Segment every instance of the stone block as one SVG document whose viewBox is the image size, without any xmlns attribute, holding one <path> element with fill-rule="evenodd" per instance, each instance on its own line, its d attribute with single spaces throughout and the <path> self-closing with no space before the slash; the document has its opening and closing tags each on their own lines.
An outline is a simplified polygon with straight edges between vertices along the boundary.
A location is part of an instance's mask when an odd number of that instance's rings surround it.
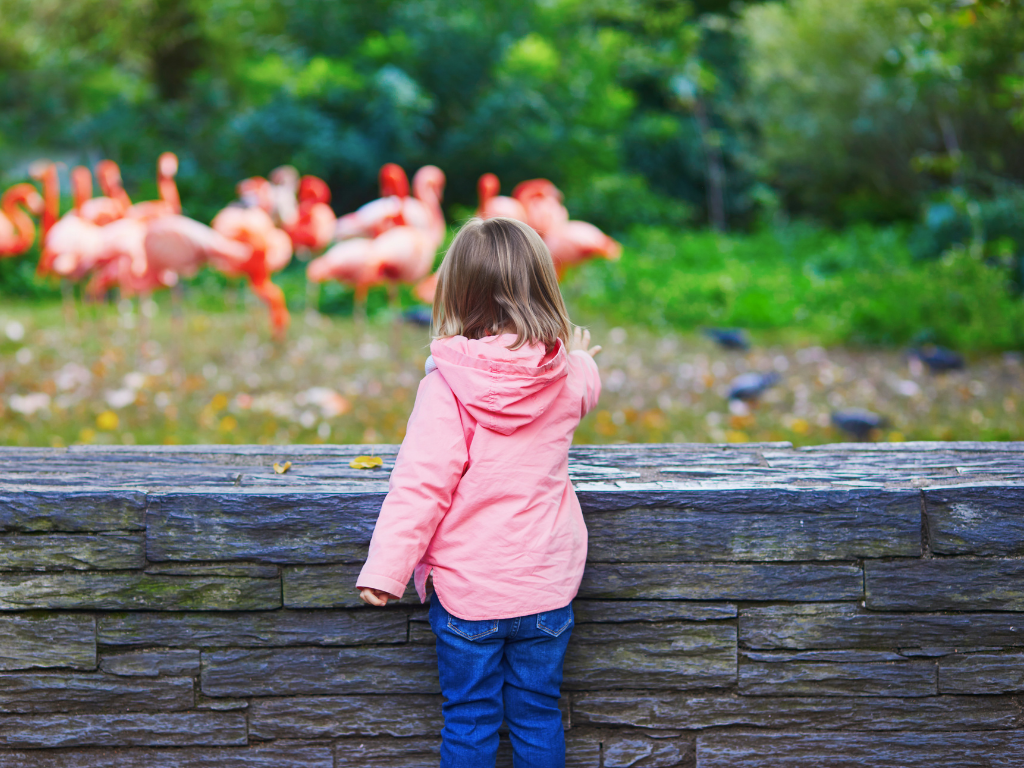
<svg viewBox="0 0 1024 768">
<path fill-rule="evenodd" d="M 314 745 L 292 742 L 277 742 L 272 744 L 244 747 L 155 749 L 151 748 L 107 749 L 88 748 L 53 751 L 46 750 L 18 751 L 0 749 L 0 768 L 333 768 L 333 756 L 331 747 L 324 745 Z"/>
<path fill-rule="evenodd" d="M 1024 718 L 1012 696 L 936 696 L 913 698 L 739 696 L 732 694 L 690 694 L 663 692 L 608 691 L 573 694 L 572 715 L 574 726 L 632 726 L 651 729 L 694 729 L 741 727 L 783 730 L 922 731 L 967 731 L 1010 730 L 1024 727 Z"/>
<path fill-rule="evenodd" d="M 8 491 L 0 495 L 0 532 L 76 532 L 135 531 L 145 530 L 146 497 L 143 492 L 110 490 L 96 491 Z"/>
<path fill-rule="evenodd" d="M 87 670 L 96 668 L 96 636 L 95 619 L 90 615 L 20 614 L 7 616 L 0 615 L 0 671 L 39 668 L 63 668 Z"/>
<path fill-rule="evenodd" d="M 259 613 L 121 613 L 100 615 L 98 619 L 98 642 L 105 646 L 147 647 L 152 646 L 205 648 L 210 647 L 266 647 L 400 643 L 407 638 L 406 613 L 396 610 L 336 611 L 295 611 L 285 610 Z"/>
<path fill-rule="evenodd" d="M 280 583 L 278 579 L 262 579 L 215 577 L 184 577 L 153 575 L 135 572 L 64 572 L 48 574 L 0 574 L 0 610 L 50 609 L 55 610 L 154 610 L 158 611 L 221 610 L 230 611 L 275 609 L 281 606 Z"/>
<path fill-rule="evenodd" d="M 9 570 L 42 571 L 142 569 L 145 565 L 145 549 L 144 534 L 117 532 L 89 534 L 20 534 L 0 536 L 0 571 Z"/>
<path fill-rule="evenodd" d="M 170 677 L 151 680 L 136 680 L 100 674 L 62 673 L 41 674 L 0 674 L 0 713 L 17 713 L 94 712 L 105 709 L 123 712 L 153 712 L 186 710 L 194 705 L 194 681 L 187 677 Z"/>
<path fill-rule="evenodd" d="M 945 656 L 939 660 L 939 690 L 943 693 L 982 694 L 993 694 L 1017 692 L 1024 692 L 1024 653 L 970 653 Z"/>
<path fill-rule="evenodd" d="M 590 534 L 589 561 L 613 563 L 699 561 L 776 561 L 849 560 L 878 557 L 919 556 L 921 552 L 921 503 L 918 491 L 856 490 L 794 490 L 765 487 L 679 491 L 659 500 L 658 504 L 598 512 L 588 510 L 587 524 Z"/>
<path fill-rule="evenodd" d="M 187 677 L 198 676 L 200 669 L 200 653 L 198 649 L 151 649 L 146 650 L 104 654 L 100 660 L 100 670 L 111 675 L 149 677 L 168 676 L 180 676 Z"/>
<path fill-rule="evenodd" d="M 602 741 L 603 767 L 608 768 L 670 768 L 693 765 L 695 757 L 695 739 L 691 737 L 652 738 L 641 734 L 629 733 L 606 736 Z"/>
<path fill-rule="evenodd" d="M 154 494 L 150 496 L 147 514 L 147 555 L 150 560 L 205 561 L 250 559 L 285 564 L 335 563 L 342 562 L 361 563 L 365 558 L 373 528 L 383 500 L 382 493 L 333 493 L 322 491 L 267 493 L 211 492 Z"/>
<path fill-rule="evenodd" d="M 862 599 L 863 581 L 861 567 L 851 565 L 684 563 L 618 564 L 591 564 L 586 568 L 579 594 L 584 598 L 691 600 L 801 601 L 829 601 Z"/>
<path fill-rule="evenodd" d="M 929 559 L 865 563 L 865 582 L 866 606 L 872 610 L 887 611 L 928 611 L 951 610 L 974 611 L 1024 611 L 1024 560 L 1010 559 Z"/>
<path fill-rule="evenodd" d="M 361 563 L 350 565 L 310 566 L 287 567 L 283 569 L 283 594 L 284 606 L 288 608 L 353 608 L 364 607 L 355 588 L 355 583 L 361 569 Z"/>
<path fill-rule="evenodd" d="M 335 763 L 336 768 L 437 768 L 440 752 L 440 738 L 413 738 L 409 739 L 389 738 L 379 738 L 371 739 L 341 739 L 334 745 Z"/>
<path fill-rule="evenodd" d="M 924 492 L 926 517 L 930 546 L 933 552 L 941 554 L 967 554 L 993 556 L 1024 556 L 1024 485 L 999 487 L 928 488 Z"/>
<path fill-rule="evenodd" d="M 585 624 L 575 627 L 564 665 L 563 690 L 589 690 L 609 688 L 658 689 L 684 689 L 732 686 L 736 679 L 736 631 L 734 626 L 673 623 L 629 623 L 625 624 Z"/>
<path fill-rule="evenodd" d="M 160 713 L 16 715 L 0 716 L 0 746 L 33 749 L 90 746 L 234 746 L 247 744 L 245 715 L 237 713 L 203 712 L 165 712 Z"/>
<path fill-rule="evenodd" d="M 423 646 L 364 646 L 355 648 L 300 648 L 253 650 L 236 649 L 204 652 L 201 690 L 207 696 L 228 697 L 352 694 L 418 693 L 431 694 L 439 692 L 436 655 L 431 647 Z"/>
<path fill-rule="evenodd" d="M 723 733 L 701 734 L 697 741 L 697 768 L 789 768 L 817 766 L 832 768 L 975 768 L 1016 768 L 1024 751 L 1024 732 L 925 733 L 894 732 L 884 733 L 819 733 Z"/>
<path fill-rule="evenodd" d="M 873 648 L 908 649 L 931 647 L 1024 646 L 1024 616 L 1008 613 L 978 613 L 957 615 L 878 613 L 863 610 L 853 605 L 834 604 L 751 607 L 741 609 L 739 620 L 739 643 L 744 648 L 827 649 Z"/>
<path fill-rule="evenodd" d="M 742 656 L 739 671 L 739 693 L 748 695 L 775 696 L 931 696 L 936 694 L 936 664 L 931 660 L 866 661 L 855 659 L 836 661 L 805 661 L 779 658 L 768 661 L 752 661 Z"/>
<path fill-rule="evenodd" d="M 616 623 L 642 621 L 662 622 L 667 621 L 705 621 L 731 619 L 737 616 L 736 605 L 724 603 L 702 603 L 679 601 L 651 600 L 620 601 L 610 600 L 578 600 L 573 601 L 573 610 L 576 624 L 591 623 Z"/>
<path fill-rule="evenodd" d="M 443 723 L 440 696 L 408 695 L 330 696 L 254 699 L 249 709 L 250 737 L 263 740 L 280 739 L 329 739 L 353 736 L 373 737 L 386 736 L 405 738 L 419 736 L 433 736 L 439 734 Z"/>
</svg>

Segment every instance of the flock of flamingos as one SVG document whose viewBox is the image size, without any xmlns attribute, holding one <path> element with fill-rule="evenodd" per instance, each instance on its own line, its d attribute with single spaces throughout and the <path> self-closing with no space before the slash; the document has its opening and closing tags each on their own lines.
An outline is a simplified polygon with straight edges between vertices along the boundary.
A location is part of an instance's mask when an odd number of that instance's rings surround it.
<svg viewBox="0 0 1024 768">
<path fill-rule="evenodd" d="M 86 295 L 99 298 L 115 287 L 126 297 L 144 295 L 173 286 L 206 265 L 229 276 L 246 278 L 252 290 L 268 307 L 274 333 L 283 335 L 290 318 L 282 290 L 270 279 L 297 254 L 309 259 L 306 276 L 313 284 L 333 279 L 354 287 L 357 307 L 364 308 L 368 288 L 379 285 L 412 284 L 416 297 L 432 304 L 437 276 L 430 273 L 447 231 L 441 204 L 446 179 L 439 167 L 427 165 L 415 172 L 411 186 L 404 170 L 392 162 L 381 167 L 379 177 L 381 197 L 339 218 L 331 207 L 329 186 L 316 176 L 302 176 L 290 165 L 275 169 L 268 177 L 247 178 L 237 185 L 238 198 L 218 213 L 209 226 L 183 215 L 176 182 L 178 158 L 167 151 L 157 162 L 158 200 L 133 203 L 124 189 L 118 165 L 109 159 L 96 164 L 95 175 L 103 196 L 93 197 L 93 175 L 87 167 L 74 167 L 70 174 L 74 207 L 61 216 L 58 167 L 47 160 L 33 165 L 30 173 L 43 190 L 28 182 L 14 185 L 0 197 L 0 257 L 13 257 L 28 251 L 36 241 L 36 217 L 40 225 L 40 257 L 37 274 L 85 284 Z M 621 246 L 590 223 L 570 220 L 559 190 L 546 178 L 521 182 L 510 197 L 499 195 L 499 179 L 491 173 L 480 176 L 478 217 L 511 216 L 532 226 L 547 243 L 560 278 L 567 267 L 593 257 L 619 258 Z"/>
</svg>

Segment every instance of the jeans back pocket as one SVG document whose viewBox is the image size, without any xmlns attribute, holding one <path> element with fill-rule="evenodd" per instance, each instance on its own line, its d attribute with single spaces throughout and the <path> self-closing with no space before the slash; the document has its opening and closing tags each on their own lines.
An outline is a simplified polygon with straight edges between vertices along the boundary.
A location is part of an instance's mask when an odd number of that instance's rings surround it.
<svg viewBox="0 0 1024 768">
<path fill-rule="evenodd" d="M 571 604 L 562 608 L 537 614 L 537 628 L 543 632 L 556 638 L 572 625 L 574 618 Z"/>
<path fill-rule="evenodd" d="M 468 640 L 473 641 L 478 640 L 498 632 L 498 620 L 486 620 L 474 621 L 461 619 L 449 613 L 447 625 L 450 630 L 456 634 Z"/>
</svg>

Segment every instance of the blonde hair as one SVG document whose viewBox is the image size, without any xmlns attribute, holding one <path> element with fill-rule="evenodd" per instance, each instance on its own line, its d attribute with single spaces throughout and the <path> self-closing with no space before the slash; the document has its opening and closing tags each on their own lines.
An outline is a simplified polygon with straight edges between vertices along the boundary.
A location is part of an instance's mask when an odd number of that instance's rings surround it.
<svg viewBox="0 0 1024 768">
<path fill-rule="evenodd" d="M 462 227 L 451 244 L 438 271 L 438 281 L 433 311 L 433 326 L 435 339 L 460 335 L 473 339 L 514 332 L 517 337 L 510 350 L 542 342 L 550 352 L 559 338 L 568 346 L 572 326 L 559 288 L 550 252 L 538 234 L 528 225 L 510 218 L 496 217 L 485 220 L 473 218 Z"/>
</svg>

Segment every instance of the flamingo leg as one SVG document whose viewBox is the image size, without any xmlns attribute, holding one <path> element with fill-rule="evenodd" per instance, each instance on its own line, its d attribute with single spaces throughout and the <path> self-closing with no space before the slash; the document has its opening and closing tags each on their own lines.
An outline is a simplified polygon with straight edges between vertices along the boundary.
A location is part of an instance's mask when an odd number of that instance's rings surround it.
<svg viewBox="0 0 1024 768">
<path fill-rule="evenodd" d="M 282 340 L 290 323 L 290 315 L 287 308 L 283 291 L 268 279 L 251 283 L 252 291 L 270 308 L 271 323 L 275 339 Z"/>
<path fill-rule="evenodd" d="M 367 305 L 368 287 L 364 285 L 355 286 L 354 299 L 353 317 L 357 327 L 364 328 L 367 320 Z"/>
</svg>

